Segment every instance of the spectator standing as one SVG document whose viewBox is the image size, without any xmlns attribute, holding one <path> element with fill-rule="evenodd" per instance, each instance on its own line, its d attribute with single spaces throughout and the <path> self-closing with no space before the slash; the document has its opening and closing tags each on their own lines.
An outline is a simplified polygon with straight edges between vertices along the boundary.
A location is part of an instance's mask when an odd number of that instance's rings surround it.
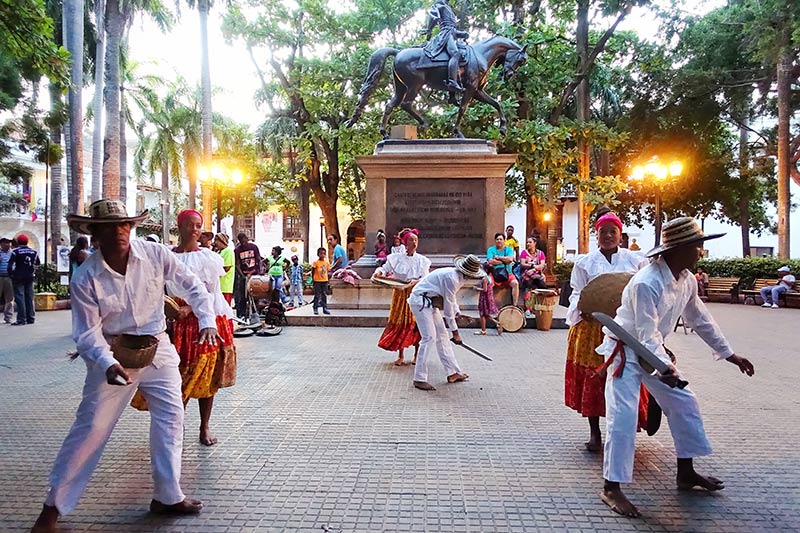
<svg viewBox="0 0 800 533">
<path fill-rule="evenodd" d="M 247 316 L 247 282 L 251 276 L 260 274 L 261 262 L 260 252 L 258 246 L 250 241 L 245 233 L 238 233 L 237 238 L 239 245 L 235 247 L 234 252 L 236 272 L 235 287 L 235 301 L 237 314 L 241 319 Z"/>
<path fill-rule="evenodd" d="M 34 250 L 28 247 L 28 237 L 21 233 L 16 239 L 19 246 L 11 252 L 8 269 L 14 288 L 17 316 L 17 320 L 13 325 L 33 324 L 35 319 L 34 297 L 33 284 L 35 277 L 35 269 L 40 264 L 38 253 Z"/>
<path fill-rule="evenodd" d="M 213 241 L 215 237 L 214 233 L 209 231 L 203 231 L 200 235 L 198 240 L 198 244 L 200 248 L 211 249 Z"/>
<path fill-rule="evenodd" d="M 299 259 L 297 255 L 293 255 L 291 258 L 292 262 L 290 269 L 290 287 L 289 302 L 291 306 L 298 307 L 304 304 L 303 297 L 303 266 L 299 263 Z"/>
<path fill-rule="evenodd" d="M 321 246 L 317 251 L 318 255 L 318 259 L 312 263 L 312 278 L 314 290 L 313 312 L 317 316 L 319 307 L 322 307 L 324 314 L 330 314 L 327 305 L 328 275 L 331 270 L 331 265 L 326 258 L 327 251 Z"/>
<path fill-rule="evenodd" d="M 695 277 L 697 281 L 698 289 L 698 296 L 702 297 L 706 296 L 706 290 L 708 286 L 709 282 L 709 277 L 707 273 L 705 273 L 702 267 L 698 267 L 695 274 Z"/>
<path fill-rule="evenodd" d="M 223 260 L 223 267 L 225 274 L 220 277 L 220 289 L 225 299 L 229 305 L 231 304 L 234 290 L 235 264 L 234 251 L 228 246 L 229 242 L 228 236 L 223 233 L 217 233 L 214 239 L 213 244 L 214 250 L 219 253 Z"/>
<path fill-rule="evenodd" d="M 70 278 L 74 273 L 74 271 L 91 255 L 89 252 L 89 242 L 86 236 L 81 236 L 76 239 L 75 245 L 69 253 L 69 268 Z"/>
<path fill-rule="evenodd" d="M 346 252 L 344 248 L 340 243 L 339 238 L 336 234 L 328 234 L 327 241 L 329 245 L 333 250 L 333 262 L 331 265 L 331 273 L 341 269 L 346 268 L 348 264 L 348 260 Z"/>
<path fill-rule="evenodd" d="M 776 309 L 779 308 L 778 303 L 780 295 L 791 289 L 796 280 L 795 276 L 791 274 L 791 270 L 789 266 L 783 266 L 778 269 L 778 273 L 781 277 L 777 284 L 772 286 L 764 287 L 760 290 L 760 294 L 764 302 L 761 307 Z"/>
<path fill-rule="evenodd" d="M 0 295 L 3 301 L 3 306 L 4 322 L 11 325 L 14 308 L 14 289 L 12 281 L 9 274 L 9 262 L 12 254 L 11 245 L 11 240 L 5 237 L 0 240 Z"/>
<path fill-rule="evenodd" d="M 514 236 L 515 227 L 509 224 L 506 229 L 506 235 L 505 242 L 506 246 L 510 247 L 514 252 L 514 260 L 518 262 L 520 255 L 520 250 L 519 243 Z"/>
</svg>

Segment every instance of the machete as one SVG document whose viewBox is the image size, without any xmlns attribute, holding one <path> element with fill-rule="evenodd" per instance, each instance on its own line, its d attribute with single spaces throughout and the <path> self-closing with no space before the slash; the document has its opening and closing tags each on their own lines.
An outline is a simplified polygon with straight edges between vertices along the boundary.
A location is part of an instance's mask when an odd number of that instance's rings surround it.
<svg viewBox="0 0 800 533">
<path fill-rule="evenodd" d="M 455 344 L 460 346 L 466 349 L 476 355 L 488 361 L 493 361 L 491 358 L 485 355 L 473 348 L 462 342 L 457 342 L 453 339 L 451 337 L 451 341 Z"/>
</svg>

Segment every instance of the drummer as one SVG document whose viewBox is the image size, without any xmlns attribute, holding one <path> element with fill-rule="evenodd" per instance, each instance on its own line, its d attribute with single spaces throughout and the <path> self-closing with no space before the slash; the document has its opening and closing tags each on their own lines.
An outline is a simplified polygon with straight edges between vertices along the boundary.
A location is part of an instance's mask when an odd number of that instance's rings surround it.
<svg viewBox="0 0 800 533">
<path fill-rule="evenodd" d="M 565 380 L 565 405 L 573 409 L 589 420 L 590 438 L 584 445 L 589 452 L 602 451 L 602 440 L 598 418 L 605 415 L 605 402 L 604 397 L 605 377 L 594 372 L 603 364 L 603 358 L 594 351 L 603 341 L 602 326 L 589 316 L 582 316 L 577 307 L 581 292 L 588 282 L 602 274 L 614 272 L 636 272 L 649 263 L 644 256 L 620 247 L 623 226 L 621 221 L 614 213 L 608 212 L 598 218 L 595 224 L 599 249 L 578 258 L 573 267 L 571 278 L 572 291 L 566 321 L 569 326 Z M 646 413 L 646 403 L 647 395 L 643 393 L 640 408 L 640 424 L 642 428 Z"/>
<path fill-rule="evenodd" d="M 394 279 L 407 283 L 402 287 L 394 288 L 388 321 L 377 346 L 388 351 L 398 351 L 398 356 L 393 364 L 401 367 L 404 363 L 404 349 L 413 345 L 415 349 L 412 364 L 416 365 L 421 337 L 412 312 L 407 302 L 413 288 L 419 280 L 430 272 L 431 261 L 417 252 L 419 240 L 417 229 L 406 228 L 400 234 L 401 241 L 404 246 L 404 253 L 393 253 L 388 256 L 384 265 L 375 270 L 373 277 L 378 278 L 390 276 Z"/>
</svg>

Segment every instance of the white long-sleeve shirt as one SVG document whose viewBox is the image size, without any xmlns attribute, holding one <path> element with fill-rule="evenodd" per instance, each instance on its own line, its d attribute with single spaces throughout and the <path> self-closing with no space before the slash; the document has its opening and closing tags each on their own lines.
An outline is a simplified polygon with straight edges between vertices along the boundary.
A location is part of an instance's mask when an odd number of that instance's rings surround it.
<svg viewBox="0 0 800 533">
<path fill-rule="evenodd" d="M 384 275 L 390 275 L 399 280 L 406 282 L 419 279 L 427 275 L 430 271 L 431 261 L 423 255 L 416 253 L 410 256 L 405 252 L 401 254 L 392 253 L 388 256 L 385 264 L 375 270 L 375 273 L 380 273 Z"/>
<path fill-rule="evenodd" d="M 408 300 L 409 304 L 418 308 L 428 305 L 422 295 L 429 297 L 439 296 L 443 298 L 443 306 L 442 315 L 450 331 L 457 331 L 456 315 L 461 313 L 456 298 L 456 294 L 466 281 L 465 276 L 454 267 L 438 268 L 421 279 L 414 287 Z"/>
<path fill-rule="evenodd" d="M 696 279 L 688 270 L 684 270 L 677 281 L 663 257 L 658 259 L 638 272 L 624 289 L 622 297 L 622 303 L 614 320 L 635 337 L 646 347 L 667 363 L 671 362 L 663 347 L 664 340 L 673 330 L 678 318 L 682 316 L 685 324 L 693 329 L 704 342 L 712 348 L 715 360 L 725 359 L 735 354 L 703 302 L 698 297 Z M 606 335 L 604 341 L 597 349 L 597 353 L 607 356 L 613 353 L 617 341 L 610 337 L 608 330 L 604 328 Z"/>
<path fill-rule="evenodd" d="M 131 241 L 126 274 L 122 275 L 110 268 L 99 250 L 88 258 L 76 271 L 70 283 L 73 337 L 80 355 L 89 364 L 98 365 L 104 370 L 116 363 L 108 343 L 109 336 L 122 334 L 145 335 L 156 335 L 165 331 L 166 325 L 164 311 L 164 287 L 167 280 L 174 282 L 180 287 L 198 319 L 200 328 L 217 327 L 209 293 L 197 276 L 191 273 L 167 247 L 154 243 L 138 240 Z M 168 361 L 159 360 L 160 351 L 152 363 L 157 367 Z"/>
<path fill-rule="evenodd" d="M 570 304 L 566 316 L 566 323 L 570 326 L 578 324 L 582 319 L 577 306 L 582 290 L 590 281 L 601 274 L 619 272 L 635 273 L 647 265 L 649 261 L 643 255 L 623 248 L 618 248 L 617 252 L 612 254 L 610 263 L 599 250 L 580 256 L 574 264 L 571 277 L 572 292 L 569 299 Z"/>
<path fill-rule="evenodd" d="M 191 272 L 197 276 L 203 284 L 210 295 L 215 316 L 223 316 L 230 319 L 234 317 L 234 312 L 222 294 L 220 287 L 220 276 L 224 275 L 224 261 L 220 255 L 208 249 L 202 248 L 196 251 L 175 254 L 176 258 Z M 171 296 L 176 296 L 188 301 L 186 292 L 181 288 L 180 283 L 167 280 L 166 284 L 167 294 Z"/>
</svg>

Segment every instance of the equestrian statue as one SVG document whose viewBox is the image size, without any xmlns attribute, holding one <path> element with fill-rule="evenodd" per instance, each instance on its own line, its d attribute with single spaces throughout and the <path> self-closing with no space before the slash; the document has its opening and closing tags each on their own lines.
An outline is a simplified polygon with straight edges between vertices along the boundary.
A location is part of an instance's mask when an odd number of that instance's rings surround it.
<svg viewBox="0 0 800 533">
<path fill-rule="evenodd" d="M 353 126 L 362 115 L 364 109 L 380 83 L 386 61 L 391 56 L 396 56 L 393 67 L 394 95 L 385 107 L 380 127 L 380 131 L 384 139 L 388 137 L 387 128 L 389 117 L 398 106 L 414 118 L 419 124 L 420 129 L 425 129 L 429 123 L 411 105 L 423 86 L 449 92 L 449 102 L 460 107 L 453 130 L 456 137 L 463 138 L 460 126 L 465 110 L 473 98 L 494 107 L 500 118 L 500 134 L 506 134 L 506 117 L 498 102 L 484 91 L 489 71 L 497 63 L 502 63 L 502 76 L 505 82 L 527 61 L 526 47 L 522 47 L 511 39 L 497 35 L 470 46 L 462 41 L 468 34 L 457 29 L 456 17 L 447 0 L 435 0 L 430 12 L 426 33 L 428 40 L 425 45 L 400 50 L 389 47 L 381 48 L 372 54 L 366 76 L 359 93 L 359 100 L 355 111 L 346 126 Z M 430 41 L 431 32 L 437 24 L 441 31 Z"/>
</svg>

